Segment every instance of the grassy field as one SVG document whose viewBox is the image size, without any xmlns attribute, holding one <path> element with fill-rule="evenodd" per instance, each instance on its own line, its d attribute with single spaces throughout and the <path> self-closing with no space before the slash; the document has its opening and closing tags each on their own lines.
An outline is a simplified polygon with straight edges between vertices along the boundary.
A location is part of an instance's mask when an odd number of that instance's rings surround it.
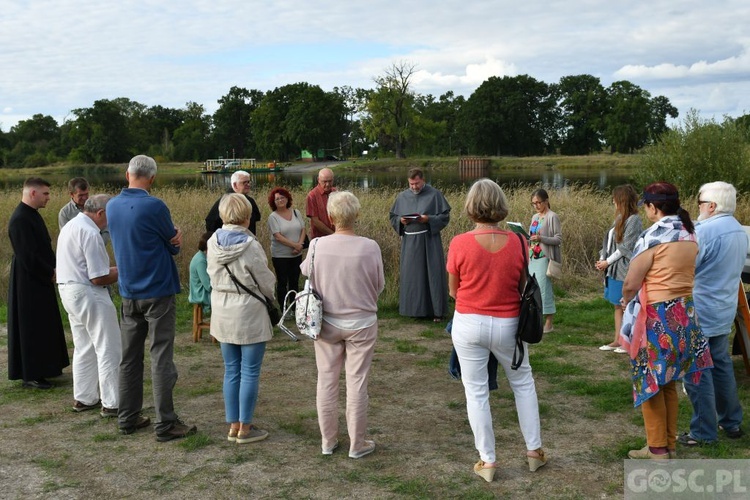
<svg viewBox="0 0 750 500">
<path fill-rule="evenodd" d="M 629 449 L 644 446 L 641 412 L 633 409 L 627 357 L 597 350 L 612 337 L 612 308 L 600 297 L 600 278 L 592 266 L 613 213 L 608 195 L 577 187 L 551 193 L 551 203 L 563 223 L 565 277 L 554 285 L 558 306 L 554 332 L 530 350 L 539 395 L 543 440 L 551 464 L 532 475 L 524 465 L 524 448 L 516 418 L 512 395 L 503 377 L 491 400 L 500 468 L 494 482 L 487 485 L 470 471 L 477 457 L 467 419 L 462 385 L 446 375 L 450 342 L 441 325 L 401 318 L 396 315 L 399 243 L 386 218 L 396 190 L 356 191 L 364 208 L 356 231 L 379 242 L 384 256 L 387 286 L 381 299 L 380 332 L 371 378 L 369 433 L 379 446 L 373 455 L 361 460 L 349 460 L 344 451 L 321 457 L 315 406 L 315 362 L 310 341 L 294 343 L 278 331 L 269 345 L 263 369 L 255 423 L 271 432 L 268 441 L 242 446 L 226 442 L 221 389 L 223 368 L 219 348 L 206 339 L 194 345 L 189 331 L 190 312 L 185 293 L 178 295 L 179 315 L 175 359 L 180 375 L 174 395 L 180 417 L 199 426 L 199 434 L 179 442 L 157 444 L 149 431 L 120 437 L 113 422 L 100 419 L 96 413 L 72 413 L 72 379 L 68 368 L 51 392 L 22 390 L 19 383 L 7 381 L 7 333 L 0 333 L 0 451 L 1 498 L 91 498 L 105 496 L 139 498 L 363 498 L 620 498 L 623 493 L 623 461 Z M 184 251 L 176 258 L 183 286 L 187 287 L 187 267 L 203 228 L 203 218 L 219 194 L 203 190 L 167 188 L 152 193 L 166 201 L 176 223 L 185 232 Z M 750 437 L 701 448 L 677 449 L 681 458 L 750 458 Z M 445 193 L 453 207 L 452 222 L 442 234 L 446 248 L 451 237 L 472 227 L 462 212 L 465 193 L 455 189 Z M 532 214 L 529 188 L 508 192 L 511 208 L 508 219 L 528 224 Z M 57 236 L 56 212 L 68 199 L 62 189 L 55 189 L 49 206 L 42 211 L 54 242 Z M 11 251 L 8 244 L 0 246 L 0 301 L 5 302 Z M 750 381 L 738 357 L 735 361 L 741 399 L 746 409 L 750 403 Z M 253 193 L 263 213 L 258 236 L 267 249 L 269 238 L 265 224 L 269 210 L 263 193 Z M 16 191 L 0 193 L 0 210 L 9 215 L 21 197 Z M 681 396 L 679 430 L 687 430 L 690 413 L 689 401 Z M 750 223 L 750 203 L 742 200 L 737 215 L 741 222 Z M 146 375 L 146 414 L 152 418 L 150 376 Z M 297 208 L 303 205 L 304 192 L 293 191 Z M 683 204 L 694 212 L 696 198 L 686 198 Z M 348 446 L 342 414 L 342 451 Z M 1 234 L 7 234 L 7 217 L 0 221 Z"/>
<path fill-rule="evenodd" d="M 170 443 L 157 443 L 148 429 L 129 436 L 118 435 L 115 422 L 102 419 L 94 412 L 72 413 L 72 382 L 69 370 L 56 380 L 53 391 L 29 391 L 5 379 L 5 367 L 0 376 L 0 473 L 4 480 L 0 498 L 162 498 L 173 499 L 250 497 L 255 498 L 621 498 L 623 494 L 623 464 L 627 451 L 645 445 L 640 410 L 633 410 L 627 356 L 601 352 L 596 348 L 611 339 L 611 307 L 597 297 L 560 298 L 555 332 L 529 350 L 539 397 L 543 443 L 551 462 L 532 475 L 524 464 L 524 443 L 520 434 L 511 391 L 501 374 L 499 389 L 490 394 L 500 470 L 490 485 L 473 475 L 471 468 L 477 457 L 467 419 L 462 385 L 446 374 L 451 344 L 441 325 L 397 317 L 391 308 L 380 311 L 379 332 L 370 385 L 369 436 L 377 442 L 376 453 L 359 461 L 347 458 L 348 441 L 342 411 L 340 437 L 342 449 L 329 457 L 321 456 L 315 406 L 315 363 L 311 341 L 294 343 L 278 331 L 268 347 L 263 365 L 255 423 L 270 432 L 269 440 L 244 446 L 226 442 L 221 389 L 223 368 L 219 348 L 205 339 L 195 345 L 187 328 L 178 331 L 174 357 L 180 374 L 174 395 L 179 416 L 199 427 L 198 435 Z M 701 448 L 677 448 L 680 458 L 750 458 L 750 436 L 733 442 L 722 437 L 718 444 Z M 736 358 L 736 370 L 741 399 L 746 409 L 750 403 L 750 380 Z M 688 400 L 680 394 L 680 432 L 687 429 L 691 410 Z M 153 417 L 150 377 L 145 382 L 145 415 Z M 5 335 L 0 336 L 0 359 L 6 359 Z"/>
</svg>

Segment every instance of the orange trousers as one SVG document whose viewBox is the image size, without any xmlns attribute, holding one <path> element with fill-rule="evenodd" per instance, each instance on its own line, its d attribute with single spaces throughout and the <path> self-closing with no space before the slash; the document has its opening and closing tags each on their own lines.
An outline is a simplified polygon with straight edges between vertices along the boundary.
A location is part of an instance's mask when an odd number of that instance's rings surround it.
<svg viewBox="0 0 750 500">
<path fill-rule="evenodd" d="M 678 400 L 676 382 L 673 381 L 659 388 L 659 392 L 647 400 L 641 405 L 648 446 L 661 448 L 665 447 L 671 450 L 676 449 L 678 410 Z"/>
</svg>

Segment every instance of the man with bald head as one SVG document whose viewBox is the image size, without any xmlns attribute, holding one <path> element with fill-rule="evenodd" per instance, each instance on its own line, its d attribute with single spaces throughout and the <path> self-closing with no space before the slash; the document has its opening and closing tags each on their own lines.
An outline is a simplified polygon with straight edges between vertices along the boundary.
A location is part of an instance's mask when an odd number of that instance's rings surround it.
<svg viewBox="0 0 750 500">
<path fill-rule="evenodd" d="M 328 215 L 327 208 L 328 198 L 331 192 L 336 191 L 333 186 L 334 176 L 333 171 L 328 168 L 322 168 L 318 174 L 318 183 L 316 187 L 311 190 L 306 199 L 306 215 L 311 219 L 311 234 L 312 238 L 325 236 L 333 233 L 335 228 Z"/>
</svg>

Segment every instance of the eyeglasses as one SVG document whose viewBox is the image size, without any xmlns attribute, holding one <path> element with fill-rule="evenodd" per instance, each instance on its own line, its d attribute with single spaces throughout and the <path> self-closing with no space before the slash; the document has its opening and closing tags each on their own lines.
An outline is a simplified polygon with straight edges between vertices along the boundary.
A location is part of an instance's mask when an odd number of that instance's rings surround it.
<svg viewBox="0 0 750 500">
<path fill-rule="evenodd" d="M 540 205 L 544 203 L 543 201 L 535 201 L 537 202 L 532 201 L 531 204 L 533 206 L 535 206 Z"/>
<path fill-rule="evenodd" d="M 251 183 L 251 181 L 249 180 L 244 180 L 246 181 L 241 181 L 241 184 L 246 185 L 250 185 Z"/>
<path fill-rule="evenodd" d="M 706 201 L 698 200 L 698 206 L 700 207 L 702 204 L 711 203 L 710 201 Z"/>
<path fill-rule="evenodd" d="M 284 196 L 279 196 L 274 199 L 275 202 L 284 201 L 288 199 Z"/>
</svg>

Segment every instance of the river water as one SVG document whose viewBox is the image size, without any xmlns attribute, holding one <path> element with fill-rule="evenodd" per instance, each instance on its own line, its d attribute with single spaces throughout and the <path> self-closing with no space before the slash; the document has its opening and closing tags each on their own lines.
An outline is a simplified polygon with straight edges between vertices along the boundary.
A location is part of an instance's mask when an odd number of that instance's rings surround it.
<svg viewBox="0 0 750 500">
<path fill-rule="evenodd" d="M 590 185 L 596 189 L 607 190 L 616 185 L 630 182 L 630 172 L 626 170 L 604 169 L 496 169 L 480 170 L 436 169 L 424 168 L 427 182 L 437 187 L 468 186 L 475 180 L 482 177 L 489 177 L 505 188 L 523 185 L 541 186 L 547 189 L 560 189 L 573 185 Z M 407 168 L 390 168 L 380 169 L 362 165 L 355 168 L 336 169 L 334 165 L 329 165 L 334 168 L 336 185 L 340 188 L 376 189 L 381 188 L 405 188 L 407 184 L 406 174 Z M 251 173 L 254 189 L 276 186 L 311 188 L 315 184 L 317 172 L 324 165 L 315 165 L 289 167 L 280 173 Z M 66 173 L 46 174 L 41 170 L 39 175 L 54 184 L 64 186 L 71 177 L 85 176 L 94 187 L 107 186 L 113 190 L 126 186 L 124 172 L 118 172 L 111 168 L 80 168 L 70 168 Z M 203 187 L 213 190 L 224 190 L 230 187 L 230 174 L 204 174 L 198 173 L 173 175 L 162 169 L 154 182 L 158 186 Z M 15 189 L 22 185 L 24 177 L 9 177 L 0 182 L 0 188 Z"/>
</svg>

